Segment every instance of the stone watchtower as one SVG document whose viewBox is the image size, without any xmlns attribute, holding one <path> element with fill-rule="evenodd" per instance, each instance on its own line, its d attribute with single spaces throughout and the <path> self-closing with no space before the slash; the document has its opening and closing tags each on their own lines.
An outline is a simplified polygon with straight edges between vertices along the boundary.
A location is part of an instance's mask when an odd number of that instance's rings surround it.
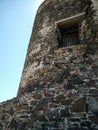
<svg viewBox="0 0 98 130">
<path fill-rule="evenodd" d="M 79 129 L 86 127 L 88 130 L 92 128 L 96 130 L 98 129 L 98 0 L 45 0 L 40 6 L 37 12 L 33 29 L 28 48 L 25 62 L 20 84 L 18 92 L 17 97 L 9 101 L 4 102 L 0 104 L 0 113 L 1 111 L 0 120 L 0 126 L 1 130 L 23 130 L 42 129 L 44 130 L 57 128 L 61 130 L 73 128 L 73 130 L 78 128 Z M 70 128 L 68 127 L 70 123 Z"/>
</svg>

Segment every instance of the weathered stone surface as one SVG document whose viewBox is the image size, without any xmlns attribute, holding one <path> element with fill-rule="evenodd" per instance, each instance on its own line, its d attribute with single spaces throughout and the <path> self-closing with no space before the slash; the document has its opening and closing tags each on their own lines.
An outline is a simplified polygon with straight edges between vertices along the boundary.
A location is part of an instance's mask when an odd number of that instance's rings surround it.
<svg viewBox="0 0 98 130">
<path fill-rule="evenodd" d="M 52 125 L 53 128 L 55 122 L 60 126 L 64 127 L 64 123 L 72 127 L 69 129 L 77 129 L 84 124 L 87 130 L 94 129 L 94 130 L 98 129 L 98 67 L 98 19 L 97 0 L 45 0 L 38 9 L 28 49 L 21 80 L 17 97 L 11 100 L 1 103 L 0 104 L 0 130 L 31 130 L 35 128 L 38 129 L 39 125 L 42 127 L 48 123 L 48 127 Z M 79 39 L 80 44 L 72 46 L 65 47 L 61 47 L 60 34 L 60 27 L 64 25 L 68 27 L 73 24 L 77 24 L 78 27 Z M 88 119 L 91 124 L 87 125 Z M 79 129 L 84 129 L 83 127 Z M 88 110 L 88 112 L 85 111 Z"/>
<path fill-rule="evenodd" d="M 85 101 L 86 100 L 84 96 L 83 98 L 82 98 L 78 100 L 72 105 L 71 110 L 71 111 L 76 112 L 83 112 L 84 111 Z"/>
<path fill-rule="evenodd" d="M 97 115 L 98 115 L 98 99 L 96 98 L 97 99 L 93 98 L 90 98 L 89 96 L 89 109 L 94 113 Z"/>
</svg>

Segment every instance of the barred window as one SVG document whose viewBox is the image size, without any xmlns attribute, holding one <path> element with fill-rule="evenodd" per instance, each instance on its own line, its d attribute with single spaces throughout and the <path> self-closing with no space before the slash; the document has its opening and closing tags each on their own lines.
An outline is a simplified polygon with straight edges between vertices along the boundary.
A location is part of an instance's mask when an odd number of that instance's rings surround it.
<svg viewBox="0 0 98 130">
<path fill-rule="evenodd" d="M 59 47 L 64 47 L 76 45 L 80 44 L 79 34 L 80 32 L 79 33 L 79 29 L 78 25 L 79 27 L 81 22 L 84 18 L 85 14 L 84 12 L 64 19 L 62 19 L 60 20 L 55 22 L 57 26 L 58 43 Z"/>
<path fill-rule="evenodd" d="M 77 24 L 73 24 L 75 25 L 64 26 L 59 28 L 60 30 L 60 36 L 61 34 L 60 39 L 60 43 L 61 45 L 60 46 L 62 47 L 75 45 L 80 44 L 79 39 L 78 26 Z"/>
</svg>

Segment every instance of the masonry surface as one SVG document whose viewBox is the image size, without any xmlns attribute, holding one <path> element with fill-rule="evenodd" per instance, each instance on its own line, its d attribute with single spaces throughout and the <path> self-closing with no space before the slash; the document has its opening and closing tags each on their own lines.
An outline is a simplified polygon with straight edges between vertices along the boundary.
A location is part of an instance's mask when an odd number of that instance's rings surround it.
<svg viewBox="0 0 98 130">
<path fill-rule="evenodd" d="M 57 128 L 57 126 L 53 126 L 55 121 L 59 124 L 57 129 L 61 130 L 60 125 L 62 126 L 62 130 L 66 129 L 71 130 L 77 129 L 98 130 L 98 1 L 96 0 L 45 0 L 40 6 L 37 12 L 33 29 L 29 45 L 21 79 L 17 97 L 11 100 L 0 103 L 0 130 L 37 130 L 41 129 L 46 130 L 50 127 Z M 72 25 L 77 25 L 77 27 L 79 38 L 79 45 L 74 45 L 64 46 L 60 45 L 59 31 L 61 27 L 71 26 Z M 64 124 L 64 123 L 68 122 L 67 127 Z"/>
</svg>

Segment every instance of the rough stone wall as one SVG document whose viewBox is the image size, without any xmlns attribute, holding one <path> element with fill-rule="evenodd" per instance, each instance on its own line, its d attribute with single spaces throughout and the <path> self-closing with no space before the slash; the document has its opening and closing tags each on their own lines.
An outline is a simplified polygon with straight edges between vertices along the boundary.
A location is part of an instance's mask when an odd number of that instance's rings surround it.
<svg viewBox="0 0 98 130">
<path fill-rule="evenodd" d="M 98 20 L 95 4 L 96 0 L 92 0 L 92 3 L 90 3 L 86 0 L 47 0 L 42 3 L 38 10 L 35 21 L 27 53 L 19 89 L 18 94 L 16 98 L 2 103 L 0 105 L 0 130 L 32 130 L 34 126 L 37 121 L 41 122 L 50 122 L 56 120 L 56 121 L 62 118 L 70 117 L 70 118 L 74 117 L 74 114 L 83 114 L 79 118 L 81 124 L 83 121 L 82 119 L 85 113 L 86 121 L 91 120 L 93 129 L 98 130 L 98 69 L 98 56 L 97 33 L 97 18 Z M 59 28 L 55 22 L 75 15 L 82 13 L 82 12 L 86 12 L 83 18 L 79 24 L 79 32 L 81 43 L 82 44 L 74 46 L 59 48 L 58 43 L 57 29 Z M 86 99 L 89 106 L 89 111 L 90 115 L 84 111 L 86 104 Z M 95 124 L 96 128 L 93 128 Z"/>
<path fill-rule="evenodd" d="M 97 44 L 98 42 L 98 0 L 92 0 L 94 10 L 95 10 L 94 16 L 95 26 L 96 29 L 95 30 L 96 42 Z"/>
<path fill-rule="evenodd" d="M 88 44 L 88 46 L 95 42 L 95 38 L 97 43 L 98 42 L 97 38 L 98 26 L 98 10 L 97 12 L 98 8 L 98 1 L 96 0 L 92 0 L 90 3 L 90 0 L 88 4 L 90 4 L 87 9 L 86 7 L 85 10 L 86 14 L 85 17 L 81 23 L 80 27 L 80 31 L 81 35 L 80 35 L 82 42 L 82 43 L 87 44 Z"/>
<path fill-rule="evenodd" d="M 47 0 L 39 7 L 35 21 L 34 27 L 33 29 L 33 33 L 31 37 L 30 42 L 27 53 L 26 61 L 25 63 L 23 72 L 19 91 L 21 91 L 21 88 L 25 88 L 27 85 L 26 86 L 26 81 L 28 81 L 29 77 L 32 77 L 33 79 L 34 73 L 34 72 L 42 68 L 46 67 L 43 63 L 49 54 L 53 56 L 54 52 L 54 50 L 58 49 L 58 45 L 57 30 L 58 27 L 57 26 L 55 23 L 56 21 L 64 19 L 78 14 L 82 13 L 86 5 L 86 2 L 80 1 L 79 0 L 75 1 L 75 0 L 67 0 L 63 1 L 63 0 L 58 1 L 56 0 Z M 84 23 L 83 22 L 85 29 L 81 26 L 81 22 L 79 26 L 83 28 L 83 33 L 80 29 L 80 32 L 82 32 L 82 35 L 85 33 L 85 36 L 84 38 L 84 36 L 83 35 L 82 44 L 85 40 L 85 38 L 86 37 L 86 41 L 88 36 L 90 39 L 91 35 L 91 30 L 89 33 L 87 32 L 93 28 L 90 27 L 94 25 L 92 21 L 94 20 L 92 19 L 94 18 L 90 17 L 90 20 L 92 20 L 90 26 L 88 22 Z M 80 41 L 81 39 L 82 36 L 80 36 Z M 88 35 L 86 36 L 86 33 Z M 88 19 L 87 17 L 86 20 Z M 87 25 L 85 24 L 87 23 Z"/>
</svg>

